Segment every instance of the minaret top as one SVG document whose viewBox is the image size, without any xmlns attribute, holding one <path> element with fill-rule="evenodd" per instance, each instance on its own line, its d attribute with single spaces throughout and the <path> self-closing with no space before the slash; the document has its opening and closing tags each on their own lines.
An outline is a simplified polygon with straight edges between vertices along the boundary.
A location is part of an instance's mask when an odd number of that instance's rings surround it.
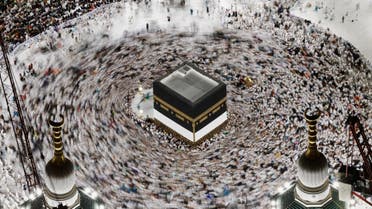
<svg viewBox="0 0 372 209">
<path fill-rule="evenodd" d="M 296 185 L 296 190 L 297 198 L 301 201 L 311 204 L 315 203 L 318 204 L 322 203 L 322 204 L 330 199 L 330 189 L 328 179 L 328 165 L 326 157 L 322 153 L 317 150 L 317 136 L 316 125 L 321 113 L 319 109 L 311 110 L 309 108 L 305 110 L 304 115 L 307 123 L 308 129 L 308 146 L 306 150 L 300 157 L 298 163 L 298 181 Z"/>
<path fill-rule="evenodd" d="M 316 142 L 317 138 L 317 134 L 316 127 L 317 121 L 321 114 L 319 109 L 318 108 L 312 112 L 309 107 L 308 109 L 306 109 L 304 114 L 308 127 L 308 147 L 307 149 L 313 152 L 317 150 L 317 146 Z"/>
<path fill-rule="evenodd" d="M 52 137 L 54 145 L 54 157 L 52 158 L 64 160 L 62 159 L 64 159 L 63 151 L 62 134 L 62 127 L 64 123 L 64 119 L 63 115 L 60 115 L 61 120 L 59 121 L 54 121 L 50 118 L 48 122 L 52 129 Z"/>
<path fill-rule="evenodd" d="M 325 169 L 327 166 L 327 161 L 325 157 L 322 153 L 317 150 L 317 143 L 316 145 L 317 137 L 317 133 L 316 128 L 317 120 L 320 116 L 321 113 L 319 109 L 314 110 L 310 110 L 311 109 L 306 109 L 304 114 L 308 127 L 308 146 L 306 150 L 301 156 L 299 160 L 299 169 L 302 170 L 307 170 L 313 172 Z"/>
<path fill-rule="evenodd" d="M 54 155 L 52 159 L 48 162 L 46 167 L 47 173 L 53 176 L 64 177 L 69 175 L 74 172 L 74 169 L 73 164 L 69 159 L 64 156 L 63 152 L 62 131 L 62 127 L 64 123 L 64 119 L 63 115 L 60 115 L 61 120 L 59 121 L 54 121 L 50 118 L 48 122 L 51 127 L 52 131 L 52 136 L 54 147 Z"/>
<path fill-rule="evenodd" d="M 63 152 L 62 133 L 62 127 L 64 123 L 64 117 L 61 115 L 59 115 L 60 121 L 52 120 L 53 115 L 48 122 L 51 127 L 52 131 L 52 136 L 54 147 L 54 155 L 50 161 L 46 164 L 45 171 L 46 173 L 44 195 L 46 203 L 49 208 L 58 208 L 60 204 L 69 208 L 76 208 L 80 203 L 79 195 L 77 189 L 75 185 L 75 179 L 74 166 L 71 160 L 64 156 Z"/>
</svg>

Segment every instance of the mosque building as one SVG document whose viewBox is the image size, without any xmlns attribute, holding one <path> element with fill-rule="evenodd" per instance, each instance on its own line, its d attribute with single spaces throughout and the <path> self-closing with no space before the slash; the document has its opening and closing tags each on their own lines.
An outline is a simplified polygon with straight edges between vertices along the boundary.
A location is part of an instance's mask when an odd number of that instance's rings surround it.
<svg viewBox="0 0 372 209">
<path fill-rule="evenodd" d="M 62 127 L 65 120 L 61 114 L 61 121 L 55 122 L 57 121 L 48 120 L 52 130 L 52 136 L 54 147 L 54 155 L 50 161 L 46 164 L 45 171 L 46 176 L 44 189 L 35 195 L 33 193 L 30 198 L 26 202 L 21 205 L 21 208 L 34 209 L 42 209 L 40 208 L 49 209 L 102 209 L 104 208 L 102 200 L 98 198 L 98 194 L 90 189 L 86 189 L 78 188 L 75 183 L 76 178 L 75 175 L 74 163 L 64 155 L 62 137 Z"/>
<path fill-rule="evenodd" d="M 339 195 L 339 189 L 333 185 L 330 184 L 329 180 L 328 165 L 327 160 L 323 153 L 319 152 L 317 148 L 317 133 L 316 128 L 317 120 L 320 116 L 320 111 L 317 110 L 310 114 L 308 114 L 308 109 L 305 113 L 305 117 L 308 127 L 308 146 L 306 151 L 299 157 L 298 164 L 297 181 L 286 186 L 286 188 L 279 192 L 279 194 L 275 195 L 271 203 L 273 209 L 342 209 L 348 208 L 348 203 L 340 200 Z"/>
<path fill-rule="evenodd" d="M 209 76 L 200 70 L 198 67 L 191 63 L 185 62 L 179 66 L 171 73 L 153 82 L 154 106 L 153 116 L 155 123 L 159 126 L 172 133 L 189 143 L 196 144 L 208 138 L 220 130 L 227 122 L 226 91 L 226 84 Z"/>
</svg>

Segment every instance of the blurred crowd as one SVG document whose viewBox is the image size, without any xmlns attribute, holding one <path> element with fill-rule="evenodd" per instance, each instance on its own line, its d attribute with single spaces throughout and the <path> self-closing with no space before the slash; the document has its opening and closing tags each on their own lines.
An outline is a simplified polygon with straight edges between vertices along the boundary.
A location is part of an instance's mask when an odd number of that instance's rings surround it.
<svg viewBox="0 0 372 209">
<path fill-rule="evenodd" d="M 61 24 L 61 23 L 79 16 L 85 13 L 89 12 L 102 5 L 120 1 L 120 0 L 76 0 L 55 1 L 47 0 L 5 0 L 0 2 L 0 9 L 1 13 L 0 18 L 0 23 L 5 25 L 5 40 L 12 43 L 20 43 L 24 41 L 29 37 L 32 37 L 44 31 L 50 27 L 56 27 Z"/>
</svg>

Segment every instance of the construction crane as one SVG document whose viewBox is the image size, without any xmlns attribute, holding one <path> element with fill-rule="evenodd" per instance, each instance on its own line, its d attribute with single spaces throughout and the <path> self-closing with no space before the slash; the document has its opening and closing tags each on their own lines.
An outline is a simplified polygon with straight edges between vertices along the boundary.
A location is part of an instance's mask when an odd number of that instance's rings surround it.
<svg viewBox="0 0 372 209">
<path fill-rule="evenodd" d="M 347 119 L 346 122 L 347 127 L 348 126 L 349 130 L 351 133 L 353 138 L 356 143 L 362 157 L 363 161 L 363 172 L 364 178 L 369 184 L 368 186 L 367 184 L 368 193 L 372 194 L 372 154 L 371 147 L 364 131 L 364 129 L 362 125 L 358 116 L 354 114 L 350 114 Z"/>
<path fill-rule="evenodd" d="M 6 103 L 10 121 L 12 126 L 13 131 L 15 140 L 17 144 L 18 153 L 20 158 L 21 165 L 26 179 L 26 185 L 29 192 L 33 191 L 35 189 L 40 186 L 40 180 L 34 160 L 30 144 L 30 138 L 34 136 L 32 134 L 32 126 L 26 124 L 25 115 L 21 105 L 17 91 L 15 79 L 11 69 L 11 66 L 7 55 L 8 53 L 7 47 L 1 32 L 0 30 L 0 44 L 2 52 L 4 63 L 0 62 L 0 79 Z"/>
</svg>

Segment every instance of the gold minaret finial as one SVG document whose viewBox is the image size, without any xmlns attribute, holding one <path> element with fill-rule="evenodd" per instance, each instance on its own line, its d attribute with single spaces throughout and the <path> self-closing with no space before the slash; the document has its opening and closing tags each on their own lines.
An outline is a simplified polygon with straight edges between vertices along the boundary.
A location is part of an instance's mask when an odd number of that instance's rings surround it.
<svg viewBox="0 0 372 209">
<path fill-rule="evenodd" d="M 54 158 L 64 158 L 63 152 L 63 148 L 62 137 L 61 138 L 62 132 L 62 127 L 64 123 L 64 119 L 63 115 L 60 115 L 61 121 L 54 121 L 50 118 L 48 122 L 49 124 L 52 128 L 52 137 L 54 145 Z"/>
<path fill-rule="evenodd" d="M 320 116 L 321 112 L 320 111 L 318 108 L 310 114 L 309 113 L 310 108 L 307 108 L 304 113 L 305 117 L 308 127 L 308 150 L 314 151 L 312 150 L 317 150 L 317 146 L 316 142 L 317 138 L 317 133 L 316 128 L 317 120 Z"/>
</svg>

